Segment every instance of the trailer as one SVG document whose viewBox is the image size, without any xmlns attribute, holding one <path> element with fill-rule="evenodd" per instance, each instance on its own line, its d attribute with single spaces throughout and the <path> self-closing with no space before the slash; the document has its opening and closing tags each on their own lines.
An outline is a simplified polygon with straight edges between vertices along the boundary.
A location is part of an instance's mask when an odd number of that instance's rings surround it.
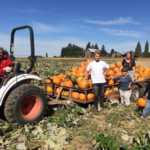
<svg viewBox="0 0 150 150">
<path fill-rule="evenodd" d="M 94 98 L 90 99 L 87 98 L 87 94 L 89 93 L 93 93 L 93 88 L 84 89 L 71 87 L 66 87 L 61 85 L 53 84 L 52 79 L 50 79 L 51 81 L 51 83 L 44 83 L 44 90 L 46 94 L 48 97 L 48 105 L 66 104 L 73 104 L 75 103 L 86 104 L 94 102 Z M 148 83 L 149 81 L 150 83 L 150 79 L 146 79 L 142 80 L 139 80 L 133 83 L 131 87 L 131 98 L 130 96 L 131 101 L 136 102 L 137 102 L 138 98 L 143 96 L 145 89 Z M 118 89 L 120 84 L 119 82 L 115 82 L 113 85 L 109 85 L 105 84 L 105 89 L 109 88 L 112 89 L 112 93 L 108 95 L 105 95 L 104 98 L 105 101 L 112 99 L 110 98 L 115 98 L 119 99 L 120 98 L 119 91 L 115 93 L 114 90 L 115 87 L 118 87 Z M 85 94 L 85 100 L 76 99 L 72 97 L 72 92 L 77 92 Z M 47 86 L 52 86 L 53 88 L 53 92 L 51 93 L 47 92 Z M 63 90 L 67 90 L 69 91 L 69 95 L 67 96 L 62 96 L 62 94 Z M 61 88 L 60 89 L 59 93 L 55 92 L 57 91 L 57 88 Z M 106 84 L 108 81 L 109 80 L 106 80 Z M 59 101 L 58 99 L 59 97 Z"/>
</svg>

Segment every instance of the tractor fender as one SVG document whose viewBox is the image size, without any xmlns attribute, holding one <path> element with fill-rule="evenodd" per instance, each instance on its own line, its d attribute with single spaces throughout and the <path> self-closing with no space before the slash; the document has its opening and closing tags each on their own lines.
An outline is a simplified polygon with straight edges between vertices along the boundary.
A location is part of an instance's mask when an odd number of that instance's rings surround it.
<svg viewBox="0 0 150 150">
<path fill-rule="evenodd" d="M 32 80 L 30 79 L 35 80 L 41 80 L 43 79 L 35 75 L 27 74 L 21 74 L 19 75 L 18 75 L 12 78 L 8 81 L 6 85 L 3 85 L 0 89 L 0 106 L 1 106 L 4 99 L 9 90 L 14 86 L 15 89 L 15 85 L 18 85 L 16 84 L 24 80 Z"/>
</svg>

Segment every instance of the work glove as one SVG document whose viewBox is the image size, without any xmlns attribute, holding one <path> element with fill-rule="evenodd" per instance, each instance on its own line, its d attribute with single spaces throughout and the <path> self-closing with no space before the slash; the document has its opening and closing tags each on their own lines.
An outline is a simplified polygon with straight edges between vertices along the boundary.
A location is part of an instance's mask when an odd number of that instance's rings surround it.
<svg viewBox="0 0 150 150">
<path fill-rule="evenodd" d="M 11 72 L 12 69 L 13 68 L 8 66 L 2 69 L 5 70 L 7 72 Z"/>
</svg>

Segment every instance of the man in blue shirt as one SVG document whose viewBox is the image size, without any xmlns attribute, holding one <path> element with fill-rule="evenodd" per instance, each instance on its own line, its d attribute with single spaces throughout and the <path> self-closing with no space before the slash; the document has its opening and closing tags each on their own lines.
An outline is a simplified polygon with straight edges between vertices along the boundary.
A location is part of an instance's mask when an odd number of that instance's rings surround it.
<svg viewBox="0 0 150 150">
<path fill-rule="evenodd" d="M 119 91 L 121 100 L 121 104 L 124 104 L 126 108 L 130 106 L 130 100 L 131 92 L 130 88 L 131 90 L 132 78 L 128 75 L 127 74 L 127 70 L 126 68 L 122 68 L 122 76 L 119 76 L 115 78 L 112 79 L 115 80 L 120 80 L 120 86 Z"/>
</svg>

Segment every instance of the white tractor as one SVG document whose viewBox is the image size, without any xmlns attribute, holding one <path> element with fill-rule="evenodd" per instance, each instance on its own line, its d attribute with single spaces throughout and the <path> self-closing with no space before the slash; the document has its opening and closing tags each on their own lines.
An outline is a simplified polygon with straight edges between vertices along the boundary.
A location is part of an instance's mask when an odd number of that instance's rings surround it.
<svg viewBox="0 0 150 150">
<path fill-rule="evenodd" d="M 39 78 L 36 72 L 33 72 L 34 68 L 34 64 L 36 60 L 36 58 L 34 54 L 34 38 L 33 29 L 29 26 L 21 26 L 23 27 L 14 28 L 12 31 L 11 35 L 10 52 L 10 58 L 14 64 L 13 70 L 9 73 L 6 73 L 4 77 L 1 78 L 0 89 L 0 108 L 1 114 L 3 113 L 9 123 L 13 123 L 22 124 L 38 122 L 44 115 L 46 111 L 47 105 L 47 101 L 45 93 L 38 87 L 29 83 L 33 80 L 41 80 L 40 76 Z M 31 54 L 29 58 L 31 63 L 30 66 L 26 71 L 20 70 L 21 64 L 20 62 L 16 62 L 15 60 L 14 53 L 14 36 L 16 31 L 22 29 L 29 29 L 30 33 Z"/>
</svg>

